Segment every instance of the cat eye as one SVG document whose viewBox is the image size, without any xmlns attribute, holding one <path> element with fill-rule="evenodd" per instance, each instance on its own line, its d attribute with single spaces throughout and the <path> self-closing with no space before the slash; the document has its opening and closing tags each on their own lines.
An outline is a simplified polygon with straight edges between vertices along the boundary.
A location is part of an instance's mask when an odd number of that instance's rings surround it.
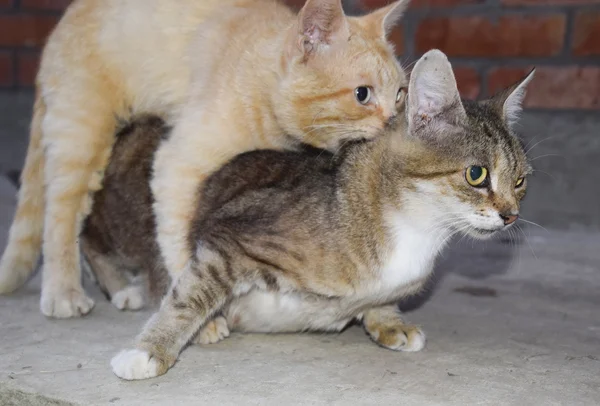
<svg viewBox="0 0 600 406">
<path fill-rule="evenodd" d="M 524 182 L 525 178 L 523 177 L 522 177 L 518 179 L 516 183 L 515 188 L 518 188 L 522 186 Z"/>
<path fill-rule="evenodd" d="M 360 86 L 355 89 L 355 96 L 358 102 L 364 105 L 368 103 L 370 101 L 371 97 L 371 90 L 369 87 L 365 86 Z"/>
<path fill-rule="evenodd" d="M 486 187 L 488 184 L 488 172 L 486 168 L 479 166 L 469 166 L 466 171 L 465 177 L 467 181 L 471 186 L 480 188 L 481 187 Z"/>
<path fill-rule="evenodd" d="M 406 90 L 407 89 L 403 87 L 399 89 L 396 98 L 396 103 L 399 103 L 402 99 L 403 94 Z"/>
</svg>

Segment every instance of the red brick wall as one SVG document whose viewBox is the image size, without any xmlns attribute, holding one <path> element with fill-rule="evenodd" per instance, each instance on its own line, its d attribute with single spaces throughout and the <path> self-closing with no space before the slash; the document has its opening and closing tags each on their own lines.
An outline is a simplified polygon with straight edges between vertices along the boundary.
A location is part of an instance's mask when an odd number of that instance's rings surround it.
<svg viewBox="0 0 600 406">
<path fill-rule="evenodd" d="M 452 61 L 461 92 L 466 97 L 486 97 L 520 79 L 533 67 L 537 68 L 536 76 L 530 87 L 526 102 L 528 107 L 556 109 L 600 109 L 600 0 L 412 0 L 411 7 L 403 20 L 398 47 L 403 61 L 408 64 L 431 48 L 438 48 L 445 52 Z M 366 10 L 388 4 L 388 0 L 358 0 Z"/>
<path fill-rule="evenodd" d="M 517 80 L 535 65 L 538 69 L 525 103 L 530 107 L 570 109 L 600 109 L 600 0 L 412 0 L 412 4 L 400 27 L 391 35 L 406 67 L 428 49 L 439 48 L 448 54 L 454 66 L 460 89 L 465 97 L 485 97 Z M 37 67 L 39 51 L 46 37 L 70 0 L 0 0 L 0 89 L 31 88 Z M 347 8 L 352 11 L 367 10 L 387 4 L 389 0 L 345 0 Z M 287 0 L 291 3 L 301 4 L 304 0 Z"/>
</svg>

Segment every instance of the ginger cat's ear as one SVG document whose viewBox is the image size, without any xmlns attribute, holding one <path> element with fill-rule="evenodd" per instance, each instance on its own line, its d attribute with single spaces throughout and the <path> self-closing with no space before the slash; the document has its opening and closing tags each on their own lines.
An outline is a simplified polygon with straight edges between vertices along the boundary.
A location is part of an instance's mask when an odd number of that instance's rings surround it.
<svg viewBox="0 0 600 406">
<path fill-rule="evenodd" d="M 390 4 L 362 17 L 361 18 L 367 21 L 370 26 L 371 24 L 377 35 L 385 38 L 392 30 L 396 25 L 404 13 L 409 4 L 410 0 L 398 0 Z"/>
<path fill-rule="evenodd" d="M 438 136 L 448 132 L 456 125 L 466 118 L 466 113 L 462 104 L 451 65 L 445 54 L 438 50 L 431 50 L 421 57 L 412 71 L 408 90 L 408 102 L 406 111 L 409 127 L 409 133 L 417 135 Z"/>
<path fill-rule="evenodd" d="M 306 58 L 319 50 L 319 49 L 332 44 L 338 41 L 346 41 L 349 36 L 349 29 L 347 20 L 343 10 L 341 0 L 307 0 L 304 6 L 300 11 L 298 15 L 299 41 L 300 50 Z"/>
<path fill-rule="evenodd" d="M 528 85 L 534 77 L 535 67 L 528 75 L 512 86 L 500 92 L 487 102 L 490 103 L 496 108 L 509 127 L 512 127 L 517 121 L 522 110 L 522 106 L 526 93 L 526 89 Z"/>
</svg>

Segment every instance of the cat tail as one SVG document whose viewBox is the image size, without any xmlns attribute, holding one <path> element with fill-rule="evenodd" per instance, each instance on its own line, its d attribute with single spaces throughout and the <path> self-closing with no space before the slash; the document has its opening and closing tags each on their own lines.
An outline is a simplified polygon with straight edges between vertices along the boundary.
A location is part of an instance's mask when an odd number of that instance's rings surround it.
<svg viewBox="0 0 600 406">
<path fill-rule="evenodd" d="M 0 261 L 0 294 L 13 292 L 25 283 L 36 268 L 41 249 L 44 223 L 44 196 L 45 192 L 44 175 L 45 158 L 42 143 L 42 124 L 46 111 L 46 106 L 38 89 L 36 93 L 30 130 L 30 140 L 23 170 L 21 174 L 21 184 L 18 194 L 18 204 L 14 219 L 10 229 L 7 246 Z"/>
</svg>

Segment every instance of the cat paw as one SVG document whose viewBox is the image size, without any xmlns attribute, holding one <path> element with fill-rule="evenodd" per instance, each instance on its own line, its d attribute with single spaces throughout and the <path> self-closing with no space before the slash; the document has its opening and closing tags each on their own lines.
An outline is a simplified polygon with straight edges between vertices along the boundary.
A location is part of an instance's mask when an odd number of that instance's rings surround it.
<svg viewBox="0 0 600 406">
<path fill-rule="evenodd" d="M 12 293 L 20 287 L 23 283 L 24 278 L 20 278 L 19 275 L 12 271 L 7 267 L 0 267 L 0 294 L 4 295 Z"/>
<path fill-rule="evenodd" d="M 217 316 L 216 318 L 208 322 L 200 331 L 194 340 L 194 344 L 203 344 L 203 345 L 216 343 L 222 340 L 230 335 L 226 319 L 222 316 Z"/>
<path fill-rule="evenodd" d="M 149 353 L 145 351 L 137 349 L 132 349 L 130 350 L 124 350 L 112 358 L 110 363 L 113 373 L 118 377 L 125 380 L 139 380 L 152 378 L 164 374 L 168 368 L 164 368 L 163 363 Z"/>
<path fill-rule="evenodd" d="M 385 324 L 372 326 L 366 330 L 372 340 L 383 347 L 397 351 L 412 352 L 420 351 L 425 347 L 426 339 L 425 333 L 417 326 L 404 324 L 400 323 L 392 325 Z"/>
<path fill-rule="evenodd" d="M 114 294 L 111 300 L 111 303 L 120 310 L 137 310 L 141 309 L 144 305 L 144 298 L 141 286 L 128 286 Z"/>
<path fill-rule="evenodd" d="M 45 316 L 55 318 L 66 318 L 79 317 L 88 314 L 94 306 L 94 301 L 90 298 L 80 289 L 72 288 L 70 289 L 43 289 L 40 304 L 41 311 Z"/>
</svg>

